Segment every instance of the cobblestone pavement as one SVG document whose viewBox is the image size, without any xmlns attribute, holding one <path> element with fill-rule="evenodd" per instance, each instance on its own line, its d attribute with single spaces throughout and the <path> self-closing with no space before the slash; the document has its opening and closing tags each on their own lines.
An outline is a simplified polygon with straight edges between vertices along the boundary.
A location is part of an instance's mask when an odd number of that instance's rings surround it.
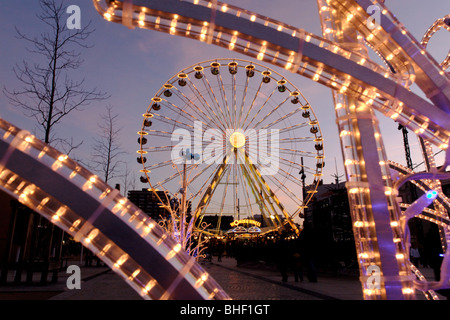
<svg viewBox="0 0 450 320">
<path fill-rule="evenodd" d="M 280 281 L 273 281 L 257 275 L 252 275 L 243 270 L 235 268 L 235 261 L 230 259 L 222 263 L 209 263 L 202 266 L 222 287 L 230 296 L 234 300 L 320 300 L 325 297 L 313 293 L 313 295 L 305 293 L 305 291 L 297 290 L 293 285 L 290 289 L 288 284 L 284 284 Z M 88 300 L 92 299 L 105 300 L 141 300 L 141 297 L 133 290 L 117 275 L 111 271 L 109 271 L 82 283 L 81 290 L 66 290 L 49 298 L 52 300 Z"/>
<path fill-rule="evenodd" d="M 276 270 L 272 268 L 265 268 L 264 265 L 244 265 L 237 267 L 234 259 L 222 259 L 222 261 L 212 263 L 210 267 L 204 266 L 231 297 L 238 300 L 244 299 L 251 300 L 353 300 L 363 300 L 361 284 L 358 276 L 354 275 L 340 275 L 318 274 L 318 281 L 313 283 L 306 280 L 302 282 L 295 282 L 292 274 L 289 275 L 288 282 L 281 282 L 281 274 Z M 252 282 L 250 278 L 256 280 L 252 292 L 241 292 L 238 285 L 231 288 L 228 279 L 234 276 L 243 279 L 243 275 L 252 286 Z M 420 270 L 423 276 L 430 281 L 434 281 L 434 274 L 431 268 L 421 268 Z M 416 300 L 427 300 L 422 292 L 416 290 Z M 440 300 L 446 300 L 447 298 L 437 293 Z M 268 289 L 268 284 L 272 284 L 272 289 Z"/>
<path fill-rule="evenodd" d="M 273 282 L 263 280 L 238 272 L 230 270 L 221 270 L 221 266 L 210 266 L 205 268 L 230 296 L 234 300 L 320 300 L 319 298 L 312 295 L 305 294 L 304 292 L 289 288 Z"/>
<path fill-rule="evenodd" d="M 256 265 L 237 266 L 235 260 L 230 258 L 223 258 L 221 262 L 216 261 L 203 263 L 202 267 L 217 281 L 233 300 L 349 300 L 362 300 L 361 285 L 358 278 L 354 276 L 332 276 L 319 274 L 318 282 L 312 283 L 306 279 L 302 282 L 295 282 L 291 274 L 287 282 L 282 282 L 280 273 L 272 268 L 266 268 L 261 265 Z M 131 300 L 141 300 L 140 296 L 117 275 L 106 267 L 96 267 L 86 268 L 81 269 L 83 279 L 80 290 L 69 290 L 66 286 L 66 280 L 68 276 L 65 272 L 60 273 L 59 282 L 53 285 L 28 287 L 20 286 L 0 287 L 0 300 Z M 416 297 L 420 300 L 424 300 L 423 295 L 419 293 Z"/>
<path fill-rule="evenodd" d="M 307 281 L 295 283 L 291 276 L 286 283 L 280 281 L 282 276 L 274 269 L 255 268 L 254 266 L 238 267 L 235 260 L 224 258 L 221 262 L 205 263 L 201 265 L 222 287 L 230 296 L 234 300 L 305 300 L 362 299 L 359 281 L 355 278 L 333 279 L 335 278 L 321 279 L 316 283 L 311 283 Z M 105 300 L 141 300 L 140 296 L 136 293 L 117 275 L 111 271 L 109 271 L 82 283 L 82 290 L 67 290 L 50 298 L 54 300 L 88 300 L 92 299 Z"/>
<path fill-rule="evenodd" d="M 295 282 L 292 274 L 289 275 L 287 282 L 282 282 L 280 273 L 272 268 L 266 268 L 262 265 L 245 265 L 237 266 L 235 260 L 226 258 L 219 262 L 215 262 L 209 265 L 203 266 L 219 284 L 228 292 L 232 299 L 241 300 L 334 300 L 339 299 L 358 300 L 362 300 L 361 287 L 359 280 L 355 277 L 344 277 L 340 278 L 330 277 L 318 277 L 318 282 L 310 282 L 305 278 L 303 282 Z"/>
</svg>

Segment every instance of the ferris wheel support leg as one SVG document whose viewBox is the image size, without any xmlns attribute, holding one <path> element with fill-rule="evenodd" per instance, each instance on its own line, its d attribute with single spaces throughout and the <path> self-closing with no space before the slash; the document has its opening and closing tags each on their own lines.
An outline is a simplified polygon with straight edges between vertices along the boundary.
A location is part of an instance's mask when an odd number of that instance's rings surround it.
<svg viewBox="0 0 450 320">
<path fill-rule="evenodd" d="M 265 194 L 273 200 L 277 206 L 287 222 L 282 222 L 279 215 L 274 207 L 272 203 L 269 203 L 275 213 L 276 218 L 281 225 L 286 226 L 288 223 L 290 227 L 298 236 L 300 234 L 300 230 L 298 228 L 295 224 L 293 220 L 288 214 L 283 205 L 268 185 L 256 166 L 251 162 L 247 153 L 242 151 L 244 158 L 243 156 L 245 162 L 254 178 L 260 185 Z"/>
<path fill-rule="evenodd" d="M 205 212 L 208 206 L 211 199 L 213 193 L 215 192 L 216 188 L 224 175 L 224 173 L 226 170 L 226 166 L 228 162 L 230 157 L 229 152 L 223 157 L 222 164 L 218 168 L 215 173 L 208 187 L 203 194 L 199 203 L 197 207 L 193 218 L 197 220 L 198 219 L 197 225 L 202 222 L 203 218 L 202 212 Z"/>
<path fill-rule="evenodd" d="M 244 164 L 240 165 L 245 178 L 247 181 L 250 187 L 254 197 L 258 202 L 260 207 L 261 213 L 262 216 L 267 226 L 272 226 L 270 227 L 278 228 L 277 224 L 276 223 L 277 219 L 268 219 L 265 213 L 266 212 L 270 214 L 271 214 L 270 208 L 274 209 L 273 208 L 273 206 L 268 206 L 262 193 L 263 187 L 259 184 L 254 182 L 251 178 L 250 174 Z M 261 192 L 257 190 L 256 184 L 260 187 Z M 277 214 L 275 211 L 275 215 Z"/>
</svg>

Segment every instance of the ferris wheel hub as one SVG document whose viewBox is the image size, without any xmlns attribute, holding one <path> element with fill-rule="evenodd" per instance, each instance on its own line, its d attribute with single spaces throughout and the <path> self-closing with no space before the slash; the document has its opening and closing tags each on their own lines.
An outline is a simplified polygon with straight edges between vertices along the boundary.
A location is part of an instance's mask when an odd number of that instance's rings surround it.
<svg viewBox="0 0 450 320">
<path fill-rule="evenodd" d="M 244 146 L 246 142 L 246 139 L 244 134 L 240 132 L 236 131 L 230 135 L 229 141 L 234 148 L 240 148 Z"/>
</svg>

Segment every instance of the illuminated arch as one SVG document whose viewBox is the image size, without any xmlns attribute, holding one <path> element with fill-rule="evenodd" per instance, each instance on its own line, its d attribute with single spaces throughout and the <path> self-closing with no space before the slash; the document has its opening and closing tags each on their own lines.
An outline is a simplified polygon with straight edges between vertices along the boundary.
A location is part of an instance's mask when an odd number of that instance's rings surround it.
<svg viewBox="0 0 450 320">
<path fill-rule="evenodd" d="M 136 291 L 145 299 L 230 299 L 227 295 L 213 279 L 163 231 L 161 227 L 115 189 L 111 188 L 97 177 L 65 155 L 45 144 L 25 130 L 21 130 L 0 118 L 0 188 L 59 227 L 87 247 L 118 274 Z"/>
<path fill-rule="evenodd" d="M 278 66 L 311 79 L 339 92 L 352 96 L 376 109 L 386 116 L 390 117 L 439 147 L 447 148 L 450 135 L 450 109 L 450 90 L 445 88 L 449 80 L 438 64 L 394 17 L 384 6 L 383 28 L 377 29 L 377 35 L 370 37 L 371 32 L 365 22 L 369 16 L 364 9 L 371 1 L 346 1 L 346 18 L 355 23 L 358 30 L 366 34 L 366 39 L 374 47 L 378 47 L 379 41 L 386 41 L 387 45 L 379 48 L 379 53 L 389 57 L 389 63 L 395 67 L 396 73 L 369 60 L 365 56 L 346 49 L 342 45 L 283 23 L 240 8 L 218 2 L 215 7 L 210 1 L 147 0 L 117 1 L 95 0 L 93 2 L 98 12 L 109 21 L 123 24 L 131 28 L 143 28 L 185 37 L 216 45 Z M 412 92 L 407 87 L 414 81 L 436 105 L 428 102 Z M 330 1 L 337 6 L 341 6 L 341 1 Z M 358 17 L 351 15 L 350 12 L 358 12 Z M 365 2 L 364 6 L 359 7 L 358 2 Z M 402 43 L 400 47 L 396 44 L 396 40 Z M 391 31 L 386 33 L 385 28 Z"/>
<path fill-rule="evenodd" d="M 379 26 L 372 30 L 367 23 L 370 17 L 366 10 L 375 3 L 369 0 L 318 0 L 324 38 L 319 37 L 288 25 L 243 9 L 215 1 L 193 0 L 133 0 L 119 1 L 93 0 L 94 6 L 106 20 L 124 24 L 129 28 L 140 27 L 194 39 L 226 48 L 284 68 L 318 82 L 332 89 L 348 181 L 349 199 L 351 204 L 353 221 L 362 227 L 355 229 L 364 297 L 368 299 L 408 299 L 414 296 L 404 243 L 396 240 L 401 238 L 401 230 L 390 223 L 399 219 L 400 211 L 393 195 L 389 169 L 374 109 L 395 120 L 422 138 L 442 149 L 449 149 L 450 125 L 450 88 L 448 76 L 445 71 L 382 3 L 376 3 L 381 12 Z M 367 289 L 368 265 L 380 265 L 382 272 L 382 285 L 380 290 Z M 371 61 L 362 49 L 363 41 L 375 50 L 387 64 L 387 69 Z M 433 103 L 428 102 L 409 90 L 410 83 L 415 83 Z M 348 44 L 353 50 L 346 50 Z"/>
</svg>

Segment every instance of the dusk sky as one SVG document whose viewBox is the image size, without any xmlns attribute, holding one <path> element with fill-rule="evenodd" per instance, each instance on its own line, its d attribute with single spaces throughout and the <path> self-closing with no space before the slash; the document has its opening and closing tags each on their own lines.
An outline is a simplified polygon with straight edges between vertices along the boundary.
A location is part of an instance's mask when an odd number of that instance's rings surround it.
<svg viewBox="0 0 450 320">
<path fill-rule="evenodd" d="M 81 9 L 82 26 L 90 21 L 96 30 L 87 41 L 94 47 L 82 50 L 83 66 L 71 74 L 77 79 L 85 78 L 85 87 L 90 88 L 96 87 L 112 96 L 106 101 L 92 103 L 82 111 L 70 114 L 56 129 L 56 133 L 65 138 L 73 137 L 75 141 L 83 141 L 83 145 L 70 156 L 84 160 L 92 151 L 93 137 L 98 134 L 98 123 L 106 105 L 111 105 L 120 116 L 122 134 L 120 142 L 125 152 L 124 159 L 129 161 L 129 168 L 134 169 L 138 179 L 140 166 L 136 162 L 137 138 L 142 122 L 142 116 L 154 95 L 166 81 L 181 70 L 198 62 L 216 58 L 236 58 L 252 60 L 245 56 L 211 45 L 184 38 L 148 30 L 135 29 L 131 30 L 121 25 L 106 21 L 98 14 L 90 0 L 67 0 L 66 5 L 77 4 Z M 38 36 L 46 27 L 36 16 L 40 9 L 37 1 L 26 0 L 16 1 L 2 1 L 0 16 L 3 25 L 0 31 L 1 46 L 0 53 L 0 88 L 19 89 L 21 85 L 14 75 L 13 68 L 16 63 L 21 64 L 24 59 L 32 65 L 35 56 L 26 51 L 27 43 L 16 38 L 15 26 L 28 36 Z M 310 80 L 277 67 L 267 66 L 282 74 L 298 87 L 311 104 L 319 121 L 324 137 L 325 166 L 323 179 L 327 184 L 334 180 L 336 158 L 339 175 L 344 174 L 338 134 L 330 89 Z M 227 2 L 322 36 L 316 0 L 242 0 Z M 450 13 L 450 2 L 446 0 L 387 0 L 386 4 L 419 41 L 432 23 Z M 393 121 L 380 116 L 381 128 L 388 158 L 406 165 L 402 135 Z M 42 134 L 36 130 L 35 119 L 23 116 L 23 110 L 12 106 L 0 90 L 0 116 L 18 127 L 31 131 L 42 138 Z M 438 62 L 442 61 L 450 48 L 450 34 L 442 29 L 431 39 L 428 49 Z M 416 137 L 409 133 L 413 164 L 420 164 L 422 160 Z M 139 189 L 144 186 L 137 181 L 135 187 Z M 437 157 L 437 165 L 443 163 Z"/>
</svg>

